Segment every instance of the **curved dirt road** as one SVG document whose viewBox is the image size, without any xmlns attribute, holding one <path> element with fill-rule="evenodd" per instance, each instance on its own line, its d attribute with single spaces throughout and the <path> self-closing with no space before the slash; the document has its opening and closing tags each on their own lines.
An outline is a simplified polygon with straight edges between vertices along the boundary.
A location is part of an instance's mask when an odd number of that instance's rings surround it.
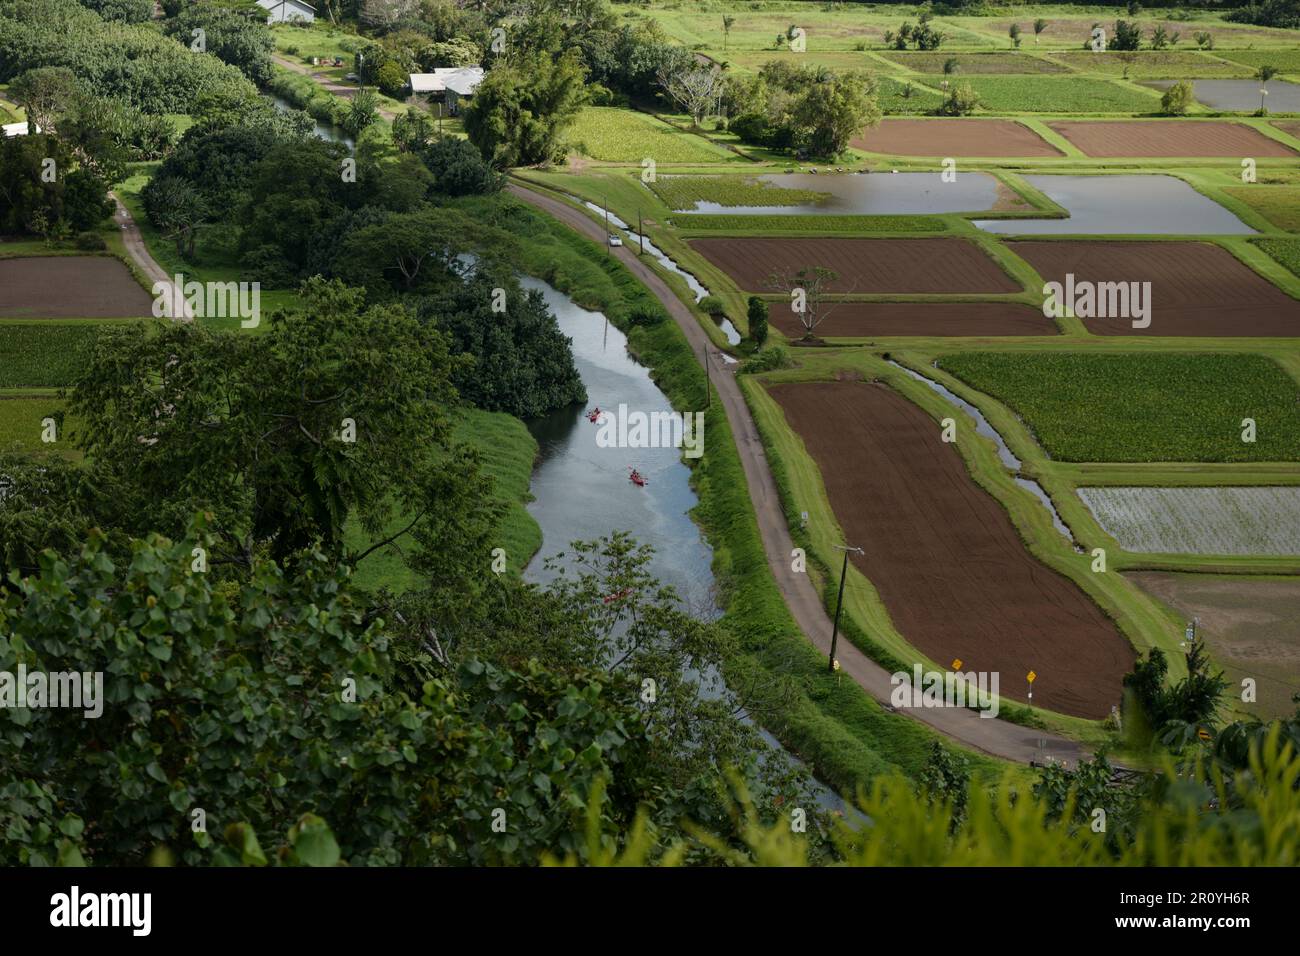
<svg viewBox="0 0 1300 956">
<path fill-rule="evenodd" d="M 798 626 L 818 650 L 829 655 L 832 622 L 807 574 L 792 572 L 789 557 L 794 546 L 760 438 L 731 366 L 724 362 L 697 320 L 666 284 L 629 246 L 609 250 L 658 298 L 683 331 L 696 355 L 707 354 L 713 386 L 717 389 L 735 437 L 771 572 Z M 913 709 L 905 713 L 964 746 L 1023 764 L 1050 756 L 1073 767 L 1082 753 L 1078 743 L 996 719 L 985 719 L 964 708 Z M 887 706 L 892 688 L 889 673 L 844 639 L 836 647 L 841 667 L 871 696 Z M 509 193 L 550 215 L 584 235 L 604 243 L 604 227 L 575 206 L 511 182 Z"/>
<path fill-rule="evenodd" d="M 133 218 L 130 213 L 115 194 L 110 192 L 116 207 L 113 220 L 118 223 L 126 249 L 136 264 L 152 282 L 169 283 L 175 291 L 169 297 L 170 302 L 179 302 L 181 315 L 172 317 L 179 321 L 191 322 L 194 318 L 191 308 L 176 284 L 173 276 L 169 276 L 151 255 Z"/>
</svg>

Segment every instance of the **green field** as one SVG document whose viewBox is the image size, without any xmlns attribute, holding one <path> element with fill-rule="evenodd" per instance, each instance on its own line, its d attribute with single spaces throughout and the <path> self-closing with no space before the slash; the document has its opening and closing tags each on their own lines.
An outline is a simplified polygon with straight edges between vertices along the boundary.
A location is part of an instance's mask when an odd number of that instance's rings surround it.
<svg viewBox="0 0 1300 956">
<path fill-rule="evenodd" d="M 941 51 L 892 51 L 880 55 L 914 72 L 932 74 L 941 74 L 947 61 L 954 58 L 957 62 L 957 74 L 1033 74 L 1066 72 L 1066 67 L 1047 59 L 1021 53 L 1001 52 L 958 54 Z"/>
<path fill-rule="evenodd" d="M 1047 453 L 1054 459 L 1076 462 L 1243 462 L 1300 460 L 1300 387 L 1278 364 L 1262 356 L 1242 354 L 1125 353 L 1093 354 L 1078 352 L 1047 353 L 965 352 L 941 357 L 939 367 L 1009 406 L 1023 419 Z M 1242 441 L 1242 420 L 1252 417 L 1258 426 L 1254 444 Z"/>
<path fill-rule="evenodd" d="M 68 385 L 86 362 L 88 353 L 104 323 L 57 320 L 7 321 L 0 324 L 0 388 L 59 387 Z"/>
<path fill-rule="evenodd" d="M 1261 238 L 1252 241 L 1292 273 L 1300 278 L 1300 239 L 1284 238 Z"/>
<path fill-rule="evenodd" d="M 700 136 L 683 131 L 647 115 L 610 107 L 588 107 L 582 111 L 567 134 L 572 149 L 595 160 L 606 162 L 641 162 L 648 158 L 659 164 L 689 164 L 718 162 L 739 158 Z"/>
<path fill-rule="evenodd" d="M 987 111 L 1004 112 L 1081 113 L 1133 113 L 1154 112 L 1160 108 L 1160 98 L 1154 94 L 1130 89 L 1106 80 L 1086 77 L 1053 75 L 1028 77 L 1000 76 L 979 76 L 965 79 L 979 96 L 979 105 Z"/>
<path fill-rule="evenodd" d="M 64 402 L 52 394 L 32 394 L 0 395 L 0 452 L 49 453 L 72 457 L 79 455 L 68 439 L 68 430 L 73 424 L 71 420 L 65 420 L 63 429 L 56 433 L 57 440 L 52 443 L 42 442 L 43 420 L 56 414 L 64 408 Z"/>
<path fill-rule="evenodd" d="M 1281 73 L 1300 74 L 1300 47 L 1289 49 L 1277 49 L 1215 52 L 1217 56 L 1247 66 L 1252 71 L 1263 65 L 1272 66 Z"/>
<path fill-rule="evenodd" d="M 852 215 L 756 215 L 695 214 L 675 216 L 674 223 L 681 229 L 767 234 L 777 232 L 837 233 L 842 232 L 875 233 L 942 232 L 947 228 L 943 220 L 935 217 L 900 215 L 858 216 Z"/>
<path fill-rule="evenodd" d="M 1248 76 L 1253 71 L 1240 64 L 1225 62 L 1211 55 L 1190 50 L 1175 50 L 1124 52 L 1097 52 L 1078 50 L 1052 54 L 1052 59 L 1079 71 L 1112 75 L 1149 78 L 1241 77 Z"/>
<path fill-rule="evenodd" d="M 937 109 L 943 102 L 943 96 L 936 92 L 917 85 L 909 80 L 901 80 L 893 78 L 880 78 L 877 85 L 877 97 L 882 110 L 888 114 L 905 113 L 909 114 L 928 113 Z M 933 78 L 921 77 L 927 83 L 935 82 Z"/>
<path fill-rule="evenodd" d="M 1278 228 L 1289 231 L 1300 231 L 1300 187 L 1295 186 L 1254 184 L 1250 186 L 1224 188 L 1224 192 L 1236 199 L 1244 202 Z"/>
<path fill-rule="evenodd" d="M 662 176 L 649 186 L 672 210 L 690 210 L 699 202 L 713 202 L 725 206 L 779 206 L 818 203 L 830 194 L 812 190 L 781 188 L 751 177 L 731 176 Z"/>
</svg>

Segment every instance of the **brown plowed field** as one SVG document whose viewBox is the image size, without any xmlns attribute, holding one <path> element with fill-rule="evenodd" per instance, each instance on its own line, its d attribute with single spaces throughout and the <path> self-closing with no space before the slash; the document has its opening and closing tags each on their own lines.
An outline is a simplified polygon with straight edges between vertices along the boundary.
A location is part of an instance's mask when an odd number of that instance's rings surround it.
<svg viewBox="0 0 1300 956">
<path fill-rule="evenodd" d="M 1008 293 L 1021 291 L 1021 286 L 1009 277 L 995 261 L 972 242 L 954 238 L 898 239 L 838 238 L 766 238 L 720 237 L 689 240 L 692 247 L 733 279 L 739 289 L 756 292 L 767 291 L 766 280 L 777 271 L 794 271 L 822 267 L 837 273 L 840 278 L 826 286 L 827 291 L 838 293 L 890 294 L 961 293 Z"/>
<path fill-rule="evenodd" d="M 1065 282 L 1066 273 L 1073 273 L 1077 282 L 1151 282 L 1151 325 L 1145 329 L 1134 329 L 1129 318 L 1082 319 L 1086 327 L 1097 335 L 1206 336 L 1300 336 L 1300 304 L 1220 247 L 1201 242 L 1045 241 L 1019 241 L 1006 244 L 1014 252 L 1026 260 L 1048 281 Z"/>
<path fill-rule="evenodd" d="M 134 279 L 122 262 L 110 257 L 82 256 L 52 256 L 29 258 L 0 259 L 0 318 L 112 318 L 147 317 L 152 314 L 152 299 Z"/>
<path fill-rule="evenodd" d="M 1248 126 L 1229 122 L 1172 120 L 1168 121 L 1065 121 L 1048 123 L 1049 127 L 1064 136 L 1089 157 L 1272 157 L 1295 158 L 1297 154 L 1282 144 L 1263 135 Z"/>
<path fill-rule="evenodd" d="M 1003 507 L 973 482 L 957 449 L 941 441 L 940 425 L 888 387 L 850 382 L 775 385 L 770 391 L 819 467 L 832 507 L 850 543 L 866 552 L 852 557 L 856 567 L 873 583 L 900 634 L 941 667 L 960 657 L 964 670 L 999 672 L 1002 695 L 1025 702 L 1026 674 L 1035 670 L 1034 703 L 1058 712 L 1090 718 L 1104 718 L 1121 699 L 1121 681 L 1134 662 L 1134 652 L 1114 625 L 1077 585 L 1029 555 Z"/>
<path fill-rule="evenodd" d="M 869 152 L 905 156 L 975 157 L 1057 157 L 1063 154 L 1022 124 L 1009 120 L 987 119 L 916 119 L 886 118 L 878 126 L 864 131 L 849 143 L 852 147 Z"/>
<path fill-rule="evenodd" d="M 821 337 L 908 336 L 1037 336 L 1057 334 L 1058 330 L 1054 322 L 1043 315 L 1041 310 L 1023 304 L 982 302 L 952 303 L 843 302 L 835 305 L 832 312 L 816 327 L 815 334 Z M 787 303 L 773 303 L 769 311 L 770 323 L 788 337 L 801 338 L 805 331 Z"/>
<path fill-rule="evenodd" d="M 1274 122 L 1272 125 L 1278 129 L 1294 137 L 1300 138 L 1300 121 L 1287 121 L 1285 122 Z"/>
</svg>

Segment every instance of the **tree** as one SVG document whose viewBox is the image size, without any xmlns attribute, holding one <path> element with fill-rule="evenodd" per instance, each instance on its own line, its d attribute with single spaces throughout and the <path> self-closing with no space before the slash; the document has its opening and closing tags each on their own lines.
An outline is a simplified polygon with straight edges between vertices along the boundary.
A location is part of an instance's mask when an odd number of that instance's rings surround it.
<svg viewBox="0 0 1300 956">
<path fill-rule="evenodd" d="M 452 351 L 473 356 L 473 362 L 458 366 L 452 373 L 452 381 L 462 399 L 490 411 L 503 411 L 525 420 L 537 419 L 556 410 L 586 401 L 587 393 L 574 362 L 571 342 L 560 330 L 540 291 L 522 289 L 511 268 L 481 260 L 476 265 L 450 280 L 434 293 L 411 301 L 417 316 L 450 336 Z"/>
<path fill-rule="evenodd" d="M 1019 24 L 1013 22 L 1008 29 L 1009 36 L 1014 47 L 1020 47 L 1021 28 Z"/>
<path fill-rule="evenodd" d="M 1163 24 L 1157 24 L 1152 31 L 1150 45 L 1152 50 L 1161 50 L 1167 48 L 1171 42 L 1167 31 Z"/>
<path fill-rule="evenodd" d="M 958 71 L 960 64 L 957 57 L 947 57 L 944 62 L 942 69 L 945 78 L 943 84 L 945 88 L 948 86 L 951 77 Z"/>
<path fill-rule="evenodd" d="M 748 301 L 747 312 L 748 325 L 750 334 L 757 348 L 761 349 L 765 343 L 768 335 L 768 304 L 762 299 L 756 296 L 751 296 Z"/>
<path fill-rule="evenodd" d="M 690 115 L 694 126 L 698 128 L 705 113 L 718 99 L 722 83 L 722 73 L 716 66 L 695 65 L 680 69 L 663 69 L 658 76 L 659 87 L 665 92 Z"/>
<path fill-rule="evenodd" d="M 813 340 L 815 330 L 833 310 L 835 304 L 827 302 L 825 298 L 830 286 L 839 281 L 838 273 L 822 267 L 786 269 L 771 273 L 765 282 L 766 288 L 785 294 L 791 302 L 791 306 L 805 330 L 803 341 Z"/>
<path fill-rule="evenodd" d="M 1194 92 L 1192 83 L 1185 80 L 1174 83 L 1162 96 L 1162 111 L 1169 115 L 1185 115 L 1190 107 L 1194 102 Z"/>
<path fill-rule="evenodd" d="M 97 531 L 64 560 L 47 553 L 38 573 L 0 591 L 0 618 L 10 639 L 0 643 L 0 667 L 93 674 L 107 670 L 95 720 L 67 707 L 0 708 L 0 759 L 9 771 L 0 787 L 0 859 L 27 864 L 144 865 L 160 846 L 185 865 L 265 865 L 283 855 L 311 865 L 536 865 L 542 853 L 584 855 L 586 828 L 617 846 L 643 807 L 668 820 L 695 810 L 688 794 L 677 804 L 644 710 L 636 705 L 639 682 L 601 669 L 555 671 L 526 660 L 513 667 L 469 660 L 414 687 L 394 658 L 392 630 L 366 613 L 364 598 L 322 554 L 308 553 L 278 564 L 258 559 L 241 589 L 226 589 L 213 574 L 194 570 L 194 550 L 217 548 L 208 519 L 200 516 L 174 541 L 158 537 L 133 542 L 125 561 L 114 560 Z M 494 831 L 493 807 L 503 807 L 511 826 L 506 839 Z M 331 827 L 310 840 L 297 838 L 302 828 L 321 828 L 323 816 Z M 586 814 L 586 794 L 600 794 L 597 812 Z"/>
<path fill-rule="evenodd" d="M 208 219 L 209 213 L 203 196 L 188 180 L 172 175 L 162 175 L 152 179 L 143 194 L 145 210 L 150 222 L 157 227 L 164 237 L 175 242 L 178 256 L 193 261 L 198 229 Z"/>
<path fill-rule="evenodd" d="M 394 118 L 392 125 L 392 135 L 394 143 L 400 153 L 414 152 L 425 146 L 434 136 L 435 130 L 433 119 L 425 110 L 413 107 L 401 113 Z"/>
<path fill-rule="evenodd" d="M 850 73 L 841 75 L 832 81 L 813 84 L 795 104 L 791 112 L 791 120 L 796 146 L 813 156 L 833 158 L 847 149 L 851 139 L 867 127 L 877 125 L 882 114 L 869 79 L 863 75 Z"/>
<path fill-rule="evenodd" d="M 448 339 L 397 305 L 363 307 L 364 292 L 316 278 L 302 286 L 303 311 L 273 317 L 263 335 L 214 331 L 198 323 L 168 325 L 156 331 L 133 325 L 101 333 L 87 368 L 74 382 L 67 406 L 81 423 L 73 437 L 92 462 L 95 481 L 113 493 L 105 523 L 136 535 L 152 529 L 178 537 L 196 510 L 210 511 L 219 544 L 208 561 L 248 569 L 260 553 L 280 560 L 305 549 L 318 548 L 336 560 L 354 565 L 409 530 L 430 554 L 431 565 L 483 548 L 492 523 L 475 460 L 453 451 L 446 407 L 455 399 Z"/>
<path fill-rule="evenodd" d="M 1041 35 L 1048 27 L 1048 21 L 1042 18 L 1037 18 L 1033 23 L 1033 28 L 1035 36 L 1035 42 L 1038 43 Z"/>
<path fill-rule="evenodd" d="M 722 20 L 724 35 L 724 53 L 727 49 L 727 45 L 729 38 L 729 33 L 731 28 L 735 23 L 737 19 L 733 16 L 724 14 Z"/>
<path fill-rule="evenodd" d="M 360 87 L 351 99 L 341 124 L 346 131 L 353 137 L 357 137 L 378 118 L 378 97 L 374 90 L 367 87 Z"/>
<path fill-rule="evenodd" d="M 1212 34 L 1207 31 L 1197 31 L 1192 35 L 1199 49 L 1210 50 L 1214 49 L 1214 38 Z"/>
<path fill-rule="evenodd" d="M 1256 78 L 1261 84 L 1261 99 L 1260 114 L 1262 115 L 1267 112 L 1265 105 L 1265 98 L 1267 94 L 1266 85 L 1277 73 L 1277 68 L 1266 64 L 1259 67 L 1256 74 Z"/>
<path fill-rule="evenodd" d="M 9 98 L 25 110 L 31 133 L 42 132 L 56 134 L 58 118 L 73 107 L 81 94 L 81 86 L 73 71 L 64 67 L 43 67 L 27 71 L 13 80 L 8 93 Z"/>
<path fill-rule="evenodd" d="M 1142 36 L 1140 27 L 1136 22 L 1132 23 L 1124 20 L 1116 20 L 1114 27 L 1114 34 L 1109 44 L 1109 49 L 1119 51 L 1135 51 L 1140 48 Z"/>
<path fill-rule="evenodd" d="M 584 84 L 585 70 L 576 51 L 569 51 L 557 58 L 538 56 L 498 66 L 488 72 L 463 116 L 464 126 L 470 141 L 495 168 L 541 164 L 561 158 L 566 134 L 588 97 Z"/>
<path fill-rule="evenodd" d="M 441 136 L 425 144 L 418 149 L 419 156 L 433 177 L 433 190 L 444 195 L 455 196 L 492 194 L 500 191 L 506 178 L 490 166 L 475 147 L 466 140 L 451 136 Z"/>
<path fill-rule="evenodd" d="M 978 105 L 978 96 L 968 82 L 962 82 L 954 85 L 950 90 L 939 112 L 945 115 L 958 116 L 968 115 L 974 111 Z"/>
<path fill-rule="evenodd" d="M 238 11 L 207 3 L 185 6 L 174 18 L 167 21 L 164 32 L 188 46 L 196 29 L 203 29 L 205 51 L 242 71 L 247 78 L 260 86 L 265 86 L 272 78 L 274 69 L 271 56 L 274 49 L 274 41 L 264 19 L 252 18 Z"/>
</svg>

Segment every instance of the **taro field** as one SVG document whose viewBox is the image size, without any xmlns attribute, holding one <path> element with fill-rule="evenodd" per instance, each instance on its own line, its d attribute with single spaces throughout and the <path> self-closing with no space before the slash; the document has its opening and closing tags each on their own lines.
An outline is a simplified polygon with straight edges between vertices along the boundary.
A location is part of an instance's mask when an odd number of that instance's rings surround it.
<svg viewBox="0 0 1300 956">
<path fill-rule="evenodd" d="M 715 163 L 739 157 L 699 136 L 687 133 L 647 115 L 610 107 L 588 107 L 582 111 L 567 134 L 572 148 L 597 161 L 639 163 L 647 157 L 659 164 L 686 164 Z"/>
<path fill-rule="evenodd" d="M 1023 419 L 1049 456 L 1059 460 L 1077 462 L 1251 462 L 1300 460 L 1300 387 L 1275 361 L 1263 356 L 1241 354 L 984 352 L 951 354 L 940 359 L 938 366 L 1007 405 Z M 1255 421 L 1255 442 L 1242 441 L 1242 423 L 1247 417 Z"/>
<path fill-rule="evenodd" d="M 1078 488 L 1078 493 L 1104 530 L 1127 551 L 1142 553 L 1227 555 L 1300 555 L 1300 486 L 1279 487 L 1206 487 L 1202 488 L 1106 487 Z"/>
</svg>

